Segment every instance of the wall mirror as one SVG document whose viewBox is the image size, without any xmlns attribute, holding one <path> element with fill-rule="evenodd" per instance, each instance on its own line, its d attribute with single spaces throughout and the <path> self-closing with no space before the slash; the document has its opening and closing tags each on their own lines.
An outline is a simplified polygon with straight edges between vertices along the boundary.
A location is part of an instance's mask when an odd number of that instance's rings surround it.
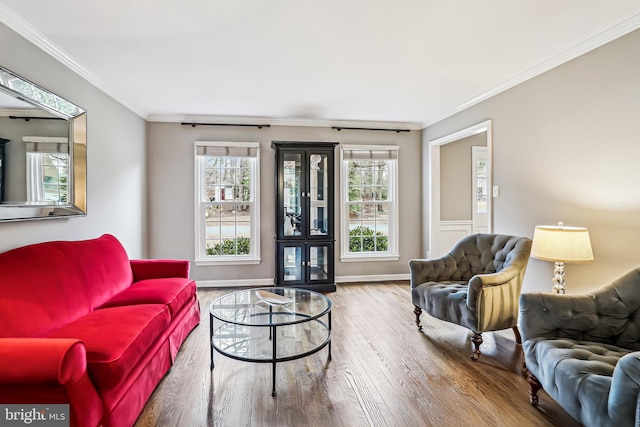
<svg viewBox="0 0 640 427">
<path fill-rule="evenodd" d="M 464 236 L 475 233 L 492 233 L 492 122 L 489 120 L 429 142 L 429 251 L 427 257 L 437 257 L 447 253 Z"/>
<path fill-rule="evenodd" d="M 80 107 L 0 66 L 0 221 L 16 221 L 86 215 L 86 111 Z"/>
</svg>

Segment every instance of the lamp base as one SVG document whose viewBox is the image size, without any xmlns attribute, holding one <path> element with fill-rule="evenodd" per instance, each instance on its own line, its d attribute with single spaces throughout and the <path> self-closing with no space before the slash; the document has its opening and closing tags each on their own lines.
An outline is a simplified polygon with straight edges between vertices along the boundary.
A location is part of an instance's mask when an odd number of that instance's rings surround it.
<svg viewBox="0 0 640 427">
<path fill-rule="evenodd" d="M 564 262 L 555 262 L 553 285 L 552 292 L 559 294 L 565 294 L 564 279 Z"/>
</svg>

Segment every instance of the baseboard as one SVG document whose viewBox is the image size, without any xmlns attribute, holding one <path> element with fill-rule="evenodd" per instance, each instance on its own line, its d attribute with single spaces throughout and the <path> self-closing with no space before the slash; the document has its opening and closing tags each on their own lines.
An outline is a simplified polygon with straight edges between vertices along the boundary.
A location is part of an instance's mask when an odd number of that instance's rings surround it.
<svg viewBox="0 0 640 427">
<path fill-rule="evenodd" d="M 237 287 L 268 287 L 274 285 L 274 280 L 270 278 L 268 279 L 247 279 L 225 280 L 196 280 L 197 286 L 199 288 L 214 288 Z"/>
<path fill-rule="evenodd" d="M 376 275 L 345 276 L 340 276 L 336 277 L 336 283 L 366 282 L 398 281 L 409 280 L 411 274 L 407 273 L 405 274 L 398 274 Z"/>
<path fill-rule="evenodd" d="M 251 287 L 268 287 L 274 285 L 274 280 L 270 278 L 266 278 L 262 279 L 247 279 L 225 280 L 197 280 L 196 283 L 198 288 L 220 288 Z M 349 276 L 340 276 L 336 277 L 336 284 L 356 282 L 360 283 L 365 282 L 401 281 L 410 279 L 410 274 L 405 274 L 371 275 Z"/>
</svg>

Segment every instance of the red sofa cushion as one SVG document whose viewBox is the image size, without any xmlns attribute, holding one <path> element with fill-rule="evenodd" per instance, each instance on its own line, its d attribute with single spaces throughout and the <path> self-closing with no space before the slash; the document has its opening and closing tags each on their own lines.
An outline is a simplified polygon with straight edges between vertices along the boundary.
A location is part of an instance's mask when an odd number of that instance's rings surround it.
<svg viewBox="0 0 640 427">
<path fill-rule="evenodd" d="M 84 341 L 86 349 L 89 373 L 101 394 L 115 387 L 126 379 L 140 362 L 149 354 L 156 352 L 158 343 L 164 342 L 161 336 L 166 336 L 168 326 L 170 322 L 170 315 L 167 306 L 158 304 L 115 307 L 100 309 L 62 327 L 47 336 L 51 338 L 74 338 Z"/>
<path fill-rule="evenodd" d="M 129 286 L 134 281 L 127 253 L 118 240 L 112 235 L 104 235 L 96 239 L 77 241 L 52 241 L 22 247 L 0 254 L 1 289 L 0 298 L 0 337 L 40 337 L 87 314 Z"/>
<path fill-rule="evenodd" d="M 128 305 L 145 304 L 163 304 L 168 305 L 172 318 L 188 303 L 192 301 L 196 293 L 196 284 L 192 279 L 180 278 L 163 278 L 161 279 L 155 279 L 143 280 L 135 283 L 108 301 L 102 307 L 102 308 Z"/>
</svg>

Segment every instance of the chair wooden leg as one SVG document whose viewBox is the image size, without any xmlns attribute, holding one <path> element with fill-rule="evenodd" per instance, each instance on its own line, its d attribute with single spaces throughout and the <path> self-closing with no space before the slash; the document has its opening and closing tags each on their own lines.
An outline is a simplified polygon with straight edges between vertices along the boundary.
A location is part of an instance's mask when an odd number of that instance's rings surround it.
<svg viewBox="0 0 640 427">
<path fill-rule="evenodd" d="M 526 369 L 527 376 L 527 380 L 530 385 L 530 401 L 531 405 L 536 406 L 538 405 L 538 397 L 537 393 L 542 387 L 538 379 L 532 374 L 530 370 Z"/>
<path fill-rule="evenodd" d="M 522 343 L 522 339 L 519 330 L 517 326 L 515 326 L 512 328 L 515 336 L 516 342 L 516 343 L 521 345 Z"/>
<path fill-rule="evenodd" d="M 422 326 L 420 322 L 420 318 L 422 311 L 423 310 L 419 307 L 414 305 L 414 311 L 413 311 L 416 317 L 415 322 L 418 328 L 418 330 L 422 331 Z"/>
<path fill-rule="evenodd" d="M 474 351 L 470 358 L 474 361 L 477 361 L 481 353 L 479 349 L 479 348 L 483 341 L 481 333 L 476 333 L 474 332 L 471 338 L 471 340 L 474 346 Z"/>
</svg>

